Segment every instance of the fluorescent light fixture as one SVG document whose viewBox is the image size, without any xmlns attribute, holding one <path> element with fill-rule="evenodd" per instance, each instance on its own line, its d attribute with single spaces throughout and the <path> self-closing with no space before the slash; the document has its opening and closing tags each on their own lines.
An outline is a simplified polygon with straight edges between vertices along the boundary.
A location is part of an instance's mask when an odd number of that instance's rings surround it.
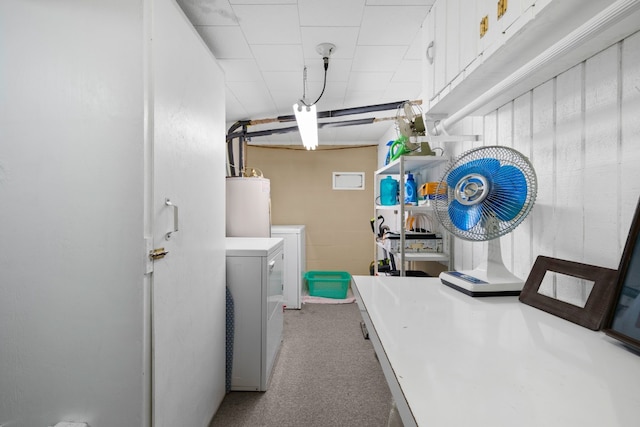
<svg viewBox="0 0 640 427">
<path fill-rule="evenodd" d="M 315 150 L 318 145 L 318 127 L 316 107 L 315 104 L 310 106 L 305 105 L 301 102 L 293 105 L 293 108 L 297 124 L 304 147 L 308 150 Z"/>
</svg>

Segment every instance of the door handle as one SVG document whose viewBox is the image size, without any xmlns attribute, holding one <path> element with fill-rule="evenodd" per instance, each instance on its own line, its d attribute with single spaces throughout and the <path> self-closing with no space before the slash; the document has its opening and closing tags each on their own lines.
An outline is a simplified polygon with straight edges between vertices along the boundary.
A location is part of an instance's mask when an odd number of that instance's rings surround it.
<svg viewBox="0 0 640 427">
<path fill-rule="evenodd" d="M 433 52 L 434 46 L 434 41 L 431 41 L 428 45 L 426 49 L 426 57 L 430 64 L 433 64 L 434 60 Z"/>
<path fill-rule="evenodd" d="M 178 206 L 173 203 L 169 198 L 165 198 L 165 205 L 171 207 L 173 207 L 173 230 L 166 233 L 165 238 L 168 241 L 171 237 L 173 232 L 178 232 L 179 230 L 179 210 Z"/>
<path fill-rule="evenodd" d="M 272 271 L 275 265 L 276 261 L 274 260 L 273 260 L 269 262 L 269 271 Z"/>
</svg>

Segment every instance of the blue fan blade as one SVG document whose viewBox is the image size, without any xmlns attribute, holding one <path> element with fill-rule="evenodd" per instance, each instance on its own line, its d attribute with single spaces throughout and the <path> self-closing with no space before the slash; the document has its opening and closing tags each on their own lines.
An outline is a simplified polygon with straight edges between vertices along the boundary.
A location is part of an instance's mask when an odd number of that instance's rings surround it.
<svg viewBox="0 0 640 427">
<path fill-rule="evenodd" d="M 481 209 L 480 205 L 464 205 L 454 199 L 448 206 L 448 214 L 454 226 L 462 230 L 467 231 L 475 226 L 479 221 L 481 217 Z"/>
<path fill-rule="evenodd" d="M 500 166 L 499 160 L 492 158 L 483 158 L 470 161 L 452 170 L 447 177 L 447 184 L 450 188 L 454 188 L 459 181 L 465 176 L 471 173 L 476 173 L 488 178 L 495 174 L 499 170 Z"/>
<path fill-rule="evenodd" d="M 499 219 L 503 221 L 509 221 L 516 217 L 524 205 L 528 191 L 527 184 L 524 174 L 516 167 L 510 165 L 506 165 L 499 168 L 492 178 L 491 191 L 487 199 L 487 207 L 494 212 Z"/>
</svg>

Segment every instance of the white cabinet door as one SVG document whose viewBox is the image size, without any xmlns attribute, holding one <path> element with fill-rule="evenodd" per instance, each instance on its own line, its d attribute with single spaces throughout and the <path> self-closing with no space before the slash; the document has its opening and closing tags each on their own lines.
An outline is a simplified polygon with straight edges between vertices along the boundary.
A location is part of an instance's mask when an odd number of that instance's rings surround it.
<svg viewBox="0 0 640 427">
<path fill-rule="evenodd" d="M 478 0 L 477 3 L 476 19 L 479 39 L 478 46 L 478 53 L 487 56 L 491 50 L 495 48 L 494 44 L 498 41 L 499 28 L 497 21 L 497 0 Z M 480 24 L 484 18 L 487 26 L 486 32 L 482 36 L 480 33 Z"/>
<path fill-rule="evenodd" d="M 460 0 L 446 0 L 446 14 L 445 18 L 446 26 L 446 49 L 445 53 L 446 57 L 445 72 L 445 82 L 449 83 L 460 73 L 460 16 L 461 8 L 464 6 Z"/>
<path fill-rule="evenodd" d="M 431 11 L 434 21 L 434 45 L 432 51 L 433 51 L 434 83 L 434 95 L 436 95 L 443 89 L 447 82 L 446 79 L 446 52 L 447 48 L 446 13 L 446 1 L 439 0 L 433 5 Z"/>
<path fill-rule="evenodd" d="M 429 13 L 428 13 L 422 26 L 422 41 L 423 55 L 422 59 L 423 69 L 423 90 L 425 95 L 426 101 L 432 100 L 435 94 L 434 80 L 435 66 L 434 49 L 435 51 L 435 13 L 432 7 Z"/>
<path fill-rule="evenodd" d="M 224 158 L 224 83 L 222 71 L 173 0 L 153 1 L 151 53 L 151 77 L 153 106 L 153 175 L 152 214 L 154 248 L 164 247 L 169 253 L 164 259 L 155 261 L 152 284 L 153 406 L 153 426 L 202 426 L 207 424 L 224 396 L 225 376 L 225 260 Z M 176 207 L 165 203 L 167 197 Z"/>
<path fill-rule="evenodd" d="M 460 9 L 459 18 L 459 66 L 461 71 L 465 70 L 476 58 L 478 54 L 479 34 L 479 20 L 477 12 L 477 1 L 463 1 Z"/>
<path fill-rule="evenodd" d="M 507 34 L 509 29 L 514 22 L 520 17 L 524 10 L 533 4 L 533 0 L 510 0 L 505 2 L 506 7 L 502 12 L 502 16 L 497 18 L 497 22 L 500 33 Z M 497 14 L 501 13 L 498 9 Z"/>
</svg>

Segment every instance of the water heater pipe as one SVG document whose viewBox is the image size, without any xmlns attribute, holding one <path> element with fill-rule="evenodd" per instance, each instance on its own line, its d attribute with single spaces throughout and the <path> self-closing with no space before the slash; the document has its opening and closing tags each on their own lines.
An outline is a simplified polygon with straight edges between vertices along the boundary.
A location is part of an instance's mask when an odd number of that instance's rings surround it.
<svg viewBox="0 0 640 427">
<path fill-rule="evenodd" d="M 435 135 L 447 134 L 447 129 L 497 97 L 521 83 L 531 75 L 555 61 L 561 60 L 563 56 L 574 50 L 600 32 L 610 28 L 624 18 L 640 9 L 640 0 L 619 0 L 608 7 L 569 34 L 496 85 L 458 111 L 442 120 L 433 127 Z"/>
</svg>

